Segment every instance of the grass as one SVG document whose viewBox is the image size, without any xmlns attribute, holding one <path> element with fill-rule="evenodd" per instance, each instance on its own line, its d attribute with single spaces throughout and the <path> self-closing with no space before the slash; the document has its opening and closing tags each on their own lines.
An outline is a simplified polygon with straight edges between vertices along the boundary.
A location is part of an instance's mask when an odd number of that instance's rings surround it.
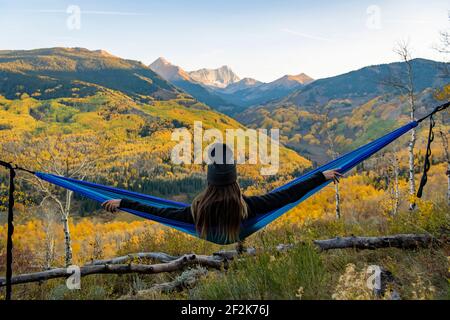
<svg viewBox="0 0 450 320">
<path fill-rule="evenodd" d="M 316 250 L 309 245 L 301 245 L 286 253 L 263 253 L 252 259 L 246 259 L 233 263 L 230 270 L 223 274 L 213 273 L 190 293 L 190 298 L 197 299 L 294 299 L 302 298 L 311 299 L 326 298 L 326 286 L 328 276 L 321 258 Z"/>
<path fill-rule="evenodd" d="M 392 272 L 396 280 L 394 286 L 402 299 L 450 299 L 449 260 L 450 247 L 445 244 L 438 248 L 428 248 L 413 250 L 390 248 L 374 250 L 360 250 L 346 249 L 320 252 L 310 243 L 314 239 L 327 238 L 339 235 L 383 235 L 397 233 L 430 233 L 438 237 L 444 228 L 448 228 L 450 220 L 448 205 L 441 205 L 430 211 L 426 208 L 415 213 L 403 212 L 395 219 L 391 219 L 380 229 L 378 221 L 370 220 L 358 223 L 347 221 L 331 221 L 317 220 L 300 229 L 285 226 L 270 232 L 262 232 L 251 244 L 266 251 L 280 243 L 287 243 L 303 240 L 308 244 L 297 246 L 293 249 L 282 253 L 264 251 L 254 258 L 247 258 L 233 263 L 226 273 L 214 273 L 205 279 L 187 296 L 192 299 L 372 299 L 376 298 L 366 284 L 368 266 L 378 265 Z"/>
</svg>

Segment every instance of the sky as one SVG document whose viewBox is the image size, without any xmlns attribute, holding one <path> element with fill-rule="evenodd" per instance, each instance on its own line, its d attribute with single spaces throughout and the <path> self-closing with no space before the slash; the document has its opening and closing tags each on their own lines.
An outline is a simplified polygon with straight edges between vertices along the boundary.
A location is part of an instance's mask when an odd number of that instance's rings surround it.
<svg viewBox="0 0 450 320">
<path fill-rule="evenodd" d="M 0 49 L 11 50 L 51 47 L 84 47 L 92 50 L 103 49 L 119 57 L 141 61 L 148 64 L 161 56 L 188 71 L 204 68 L 215 68 L 228 64 L 240 78 L 249 77 L 268 82 L 287 74 L 305 73 L 316 79 L 337 75 L 369 65 L 399 61 L 393 49 L 398 41 L 408 41 L 412 50 L 412 56 L 437 60 L 446 59 L 433 48 L 439 41 L 439 31 L 450 30 L 450 1 L 434 0 L 349 1 L 237 0 L 178 0 L 76 1 L 40 1 L 0 0 Z"/>
</svg>

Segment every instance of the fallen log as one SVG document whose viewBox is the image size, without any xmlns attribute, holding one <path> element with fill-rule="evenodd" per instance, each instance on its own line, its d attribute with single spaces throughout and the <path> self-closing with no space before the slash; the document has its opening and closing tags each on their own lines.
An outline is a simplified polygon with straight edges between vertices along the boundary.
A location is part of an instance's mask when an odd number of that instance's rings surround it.
<svg viewBox="0 0 450 320">
<path fill-rule="evenodd" d="M 225 260 L 231 260 L 238 256 L 243 255 L 250 255 L 252 256 L 256 254 L 256 249 L 251 247 L 248 247 L 250 248 L 231 250 L 223 250 L 213 253 L 213 256 L 216 256 L 221 258 Z"/>
<path fill-rule="evenodd" d="M 201 255 L 189 254 L 191 255 L 185 255 L 175 260 L 165 263 L 149 265 L 137 264 L 110 264 L 88 265 L 80 267 L 80 276 L 85 276 L 95 274 L 126 274 L 130 273 L 147 274 L 155 274 L 165 272 L 171 272 L 181 270 L 186 266 L 191 265 L 198 265 L 212 268 L 221 269 L 223 260 L 214 257 Z M 66 278 L 74 273 L 65 268 L 58 268 L 35 273 L 24 274 L 15 276 L 12 279 L 12 284 L 18 284 L 43 281 L 58 278 Z M 6 278 L 0 278 L 0 287 L 6 286 Z"/>
<path fill-rule="evenodd" d="M 435 238 L 429 235 L 423 234 L 397 234 L 399 235 L 394 235 L 378 237 L 358 237 L 354 236 L 348 237 L 338 237 L 331 239 L 313 241 L 314 244 L 322 250 L 339 249 L 352 248 L 364 250 L 365 249 L 373 250 L 381 248 L 388 248 L 392 247 L 406 249 L 426 248 L 438 241 Z"/>
<path fill-rule="evenodd" d="M 165 253 L 159 252 L 139 252 L 137 253 L 133 253 L 118 257 L 107 259 L 98 260 L 94 260 L 86 265 L 93 265 L 116 264 L 122 264 L 130 261 L 142 259 L 150 259 L 166 263 L 180 258 L 180 256 L 173 256 Z M 230 260 L 234 259 L 238 255 L 256 255 L 256 249 L 251 247 L 241 250 L 223 250 L 213 253 L 212 256 L 202 256 L 214 260 Z"/>
<path fill-rule="evenodd" d="M 423 234 L 399 234 L 390 236 L 376 237 L 358 237 L 354 236 L 348 237 L 338 237 L 330 239 L 313 241 L 314 244 L 322 250 L 350 248 L 365 249 L 374 249 L 390 247 L 395 247 L 405 249 L 412 249 L 420 247 L 427 247 L 432 244 L 435 239 L 429 235 Z M 89 265 L 114 264 L 118 264 L 137 259 L 151 259 L 163 262 L 169 262 L 178 259 L 179 257 L 160 252 L 139 252 L 109 259 L 99 260 L 92 261 Z M 256 249 L 251 247 L 246 248 L 240 248 L 233 250 L 223 250 L 213 253 L 213 257 L 218 257 L 224 259 L 231 260 L 239 255 L 256 255 Z M 300 243 L 295 244 L 279 244 L 276 248 L 277 251 L 288 251 Z"/>
<path fill-rule="evenodd" d="M 133 300 L 146 299 L 150 298 L 154 295 L 159 293 L 163 293 L 178 292 L 188 288 L 193 288 L 199 279 L 203 277 L 208 273 L 208 269 L 201 267 L 190 269 L 185 271 L 175 279 L 173 281 L 156 284 L 148 289 L 140 290 L 123 296 L 118 299 L 121 300 Z"/>
<path fill-rule="evenodd" d="M 119 264 L 124 263 L 131 260 L 142 259 L 150 259 L 166 263 L 177 259 L 181 256 L 173 256 L 166 253 L 158 252 L 140 252 L 138 253 L 134 253 L 123 256 L 100 260 L 94 260 L 88 265 L 92 265 L 115 264 Z"/>
</svg>

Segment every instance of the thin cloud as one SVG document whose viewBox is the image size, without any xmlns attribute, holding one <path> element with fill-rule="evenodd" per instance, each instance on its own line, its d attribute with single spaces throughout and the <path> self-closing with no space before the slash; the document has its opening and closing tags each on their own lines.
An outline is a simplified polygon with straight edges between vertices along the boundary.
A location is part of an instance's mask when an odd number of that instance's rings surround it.
<svg viewBox="0 0 450 320">
<path fill-rule="evenodd" d="M 200 55 L 203 57 L 207 57 L 216 56 L 221 54 L 225 52 L 224 51 L 223 49 L 215 49 L 205 52 L 201 53 Z"/>
<path fill-rule="evenodd" d="M 142 16 L 149 15 L 146 13 L 131 12 L 113 11 L 100 11 L 84 10 L 80 10 L 82 15 L 83 14 L 102 15 L 128 16 Z M 64 10 L 44 9 L 40 10 L 33 10 L 30 12 L 47 13 L 62 13 L 66 14 L 67 12 L 68 11 Z"/>
<path fill-rule="evenodd" d="M 332 42 L 333 40 L 329 38 L 324 37 L 310 34 L 298 32 L 290 29 L 285 28 L 280 31 L 282 31 L 289 34 L 309 39 L 321 41 Z"/>
<path fill-rule="evenodd" d="M 384 21 L 392 23 L 409 24 L 432 24 L 436 23 L 436 20 L 417 19 L 387 19 Z"/>
</svg>

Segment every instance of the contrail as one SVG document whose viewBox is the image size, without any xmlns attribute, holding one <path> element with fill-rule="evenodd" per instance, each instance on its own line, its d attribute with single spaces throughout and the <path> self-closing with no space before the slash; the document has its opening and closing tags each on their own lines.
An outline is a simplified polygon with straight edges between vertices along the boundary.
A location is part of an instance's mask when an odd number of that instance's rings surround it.
<svg viewBox="0 0 450 320">
<path fill-rule="evenodd" d="M 150 15 L 147 13 L 128 12 L 114 11 L 99 11 L 85 10 L 81 10 L 82 15 L 83 14 L 104 15 L 110 15 L 131 16 L 141 16 Z M 48 13 L 62 13 L 66 14 L 68 12 L 65 10 L 45 9 L 41 9 L 43 10 L 32 10 L 29 12 Z"/>
</svg>

